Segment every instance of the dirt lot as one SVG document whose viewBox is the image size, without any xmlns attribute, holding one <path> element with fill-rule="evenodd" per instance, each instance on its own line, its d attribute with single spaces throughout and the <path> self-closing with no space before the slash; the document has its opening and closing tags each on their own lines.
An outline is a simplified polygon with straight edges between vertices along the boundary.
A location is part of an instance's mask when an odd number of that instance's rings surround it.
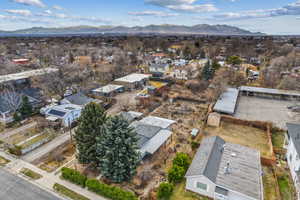
<svg viewBox="0 0 300 200">
<path fill-rule="evenodd" d="M 121 93 L 116 95 L 114 98 L 115 98 L 117 102 L 111 108 L 107 110 L 107 114 L 112 115 L 119 114 L 117 113 L 121 112 L 122 108 L 124 105 L 129 106 L 136 106 L 136 102 L 137 103 L 135 98 L 138 92 L 141 92 L 138 90 L 133 90 L 135 91 Z"/>
<path fill-rule="evenodd" d="M 263 156 L 267 158 L 271 158 L 272 154 L 270 147 L 268 144 L 268 140 L 267 133 L 263 130 L 247 126 L 238 125 L 229 123 L 222 122 L 220 127 L 218 128 L 207 127 L 205 130 L 206 135 L 209 136 L 213 136 L 217 135 L 223 138 L 225 141 L 242 145 L 259 150 L 261 152 L 261 156 Z"/>
<path fill-rule="evenodd" d="M 38 167 L 48 172 L 52 172 L 54 171 L 71 160 L 73 157 L 75 152 L 75 148 L 73 144 L 69 144 L 62 150 L 55 151 L 50 153 L 47 159 L 42 161 L 37 164 Z"/>
<path fill-rule="evenodd" d="M 286 129 L 286 122 L 300 122 L 300 114 L 296 115 L 289 111 L 288 106 L 295 105 L 296 102 L 290 101 L 286 101 L 267 99 L 260 98 L 254 97 L 240 96 L 235 115 L 233 115 L 237 118 L 248 120 L 253 120 L 266 121 L 273 122 L 277 126 L 282 129 Z"/>
</svg>

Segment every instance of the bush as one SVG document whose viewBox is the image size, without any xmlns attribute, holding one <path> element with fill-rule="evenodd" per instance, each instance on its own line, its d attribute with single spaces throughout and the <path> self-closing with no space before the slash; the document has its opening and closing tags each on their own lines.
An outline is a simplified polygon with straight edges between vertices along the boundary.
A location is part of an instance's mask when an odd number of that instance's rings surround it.
<svg viewBox="0 0 300 200">
<path fill-rule="evenodd" d="M 22 148 L 20 146 L 14 145 L 13 146 L 8 148 L 9 153 L 13 154 L 17 156 L 21 156 L 22 154 L 21 150 Z"/>
<path fill-rule="evenodd" d="M 107 198 L 114 200 L 137 200 L 137 198 L 135 194 L 131 192 L 124 190 L 118 187 L 112 186 L 110 186 L 99 181 L 95 179 L 89 179 L 86 181 L 86 185 L 88 189 L 89 190 Z"/>
<path fill-rule="evenodd" d="M 69 168 L 65 168 L 65 167 L 61 169 L 62 173 L 62 178 L 67 180 L 71 182 L 81 186 L 81 187 L 85 187 L 85 182 L 86 184 L 87 177 L 83 175 L 79 172 L 75 170 Z"/>
<path fill-rule="evenodd" d="M 176 165 L 180 167 L 183 167 L 185 171 L 186 172 L 191 162 L 191 160 L 188 154 L 184 153 L 177 153 L 175 158 L 173 160 L 173 165 Z"/>
<path fill-rule="evenodd" d="M 193 141 L 192 140 L 191 145 L 192 150 L 198 149 L 197 148 L 201 145 L 197 142 Z"/>
<path fill-rule="evenodd" d="M 173 165 L 171 169 L 168 172 L 168 181 L 171 183 L 178 183 L 182 181 L 184 177 L 186 170 L 182 167 L 177 165 Z"/>
<path fill-rule="evenodd" d="M 172 186 L 174 185 L 169 183 L 165 182 L 163 184 L 162 182 L 159 186 L 157 194 L 158 199 L 169 199 L 172 194 L 174 186 Z"/>
</svg>

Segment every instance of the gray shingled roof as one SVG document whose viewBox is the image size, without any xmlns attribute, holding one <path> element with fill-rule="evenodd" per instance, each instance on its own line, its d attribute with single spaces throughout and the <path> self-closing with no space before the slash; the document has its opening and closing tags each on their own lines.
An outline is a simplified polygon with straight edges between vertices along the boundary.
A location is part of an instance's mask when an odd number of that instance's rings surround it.
<svg viewBox="0 0 300 200">
<path fill-rule="evenodd" d="M 137 119 L 143 115 L 143 113 L 131 111 L 127 111 L 129 112 L 121 112 L 120 115 L 126 120 L 130 123 Z"/>
<path fill-rule="evenodd" d="M 236 106 L 239 93 L 239 90 L 234 88 L 228 88 L 220 97 L 216 103 L 213 109 L 214 111 L 229 114 L 234 114 Z"/>
<path fill-rule="evenodd" d="M 260 161 L 260 155 L 259 151 L 243 146 L 237 144 L 225 143 L 225 141 L 217 136 L 204 139 L 199 148 L 195 156 L 191 165 L 186 174 L 186 177 L 203 175 L 220 187 L 223 188 L 241 193 L 255 199 L 262 199 L 263 192 L 262 191 L 261 166 Z M 225 170 L 227 166 L 229 166 L 227 174 Z"/>
<path fill-rule="evenodd" d="M 290 137 L 293 142 L 294 145 L 299 156 L 300 154 L 300 124 L 290 123 L 285 124 L 287 125 L 288 132 L 287 132 L 289 137 Z"/>
<path fill-rule="evenodd" d="M 96 100 L 91 98 L 89 97 L 88 97 L 81 93 L 76 93 L 78 94 L 74 94 L 70 96 L 63 98 L 68 101 L 72 104 L 83 106 L 90 103 L 95 101 Z"/>
</svg>

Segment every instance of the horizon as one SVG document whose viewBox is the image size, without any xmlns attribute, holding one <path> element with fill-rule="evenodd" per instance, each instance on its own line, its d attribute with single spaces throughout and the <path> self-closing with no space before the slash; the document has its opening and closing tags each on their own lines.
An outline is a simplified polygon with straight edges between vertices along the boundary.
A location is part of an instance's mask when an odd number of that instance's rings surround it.
<svg viewBox="0 0 300 200">
<path fill-rule="evenodd" d="M 271 0 L 267 2 L 262 2 L 258 0 L 155 0 L 132 0 L 125 2 L 118 0 L 111 2 L 107 2 L 92 0 L 87 0 L 84 2 L 72 2 L 67 0 L 63 2 L 56 0 L 4 0 L 0 7 L 0 30 L 7 31 L 12 31 L 36 27 L 51 28 L 59 28 L 83 26 L 91 26 L 95 27 L 104 26 L 123 26 L 130 27 L 156 25 L 173 25 L 192 26 L 200 24 L 218 25 L 225 25 L 237 27 L 241 29 L 253 32 L 259 32 L 271 35 L 299 35 L 300 15 L 300 0 Z"/>
</svg>

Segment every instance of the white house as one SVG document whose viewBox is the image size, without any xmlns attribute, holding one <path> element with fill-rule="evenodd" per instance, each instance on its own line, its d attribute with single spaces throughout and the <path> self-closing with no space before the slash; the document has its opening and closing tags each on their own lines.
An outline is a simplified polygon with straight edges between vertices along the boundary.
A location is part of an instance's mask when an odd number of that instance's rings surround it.
<svg viewBox="0 0 300 200">
<path fill-rule="evenodd" d="M 185 176 L 186 178 L 186 189 L 204 196 L 206 196 L 216 200 L 263 200 L 263 186 L 261 174 L 262 174 L 260 159 L 260 152 L 250 148 L 236 144 L 227 143 L 221 138 L 217 136 L 209 137 L 204 139 L 199 148 Z"/>
<path fill-rule="evenodd" d="M 67 127 L 77 120 L 80 116 L 81 115 L 82 107 L 77 105 L 71 104 L 65 104 L 61 105 L 57 105 L 50 108 L 45 112 L 45 115 L 47 119 L 55 121 L 56 120 L 60 119 L 62 123 L 63 126 Z"/>
<path fill-rule="evenodd" d="M 114 82 L 115 84 L 124 86 L 127 89 L 143 88 L 146 84 L 151 76 L 150 74 L 142 74 L 134 73 L 114 80 Z"/>
<path fill-rule="evenodd" d="M 150 73 L 162 76 L 169 71 L 170 67 L 169 64 L 153 64 L 149 66 L 149 69 Z"/>
<path fill-rule="evenodd" d="M 292 177 L 297 193 L 297 199 L 300 200 L 300 173 L 300 161 L 299 157 L 300 153 L 300 124 L 287 123 L 287 129 L 288 129 L 285 143 L 287 151 L 286 155 L 287 157 L 287 162 L 289 166 Z"/>
<path fill-rule="evenodd" d="M 114 96 L 115 94 L 123 92 L 125 90 L 124 86 L 120 85 L 119 85 L 110 84 L 106 85 L 102 87 L 92 90 L 92 93 L 95 95 L 101 96 L 110 97 Z"/>
</svg>

